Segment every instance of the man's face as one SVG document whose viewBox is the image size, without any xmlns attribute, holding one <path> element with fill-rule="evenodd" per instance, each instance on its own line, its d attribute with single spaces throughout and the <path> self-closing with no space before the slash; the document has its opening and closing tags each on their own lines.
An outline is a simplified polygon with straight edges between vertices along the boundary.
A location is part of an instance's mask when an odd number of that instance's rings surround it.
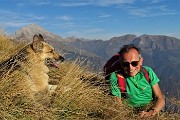
<svg viewBox="0 0 180 120">
<path fill-rule="evenodd" d="M 143 59 L 144 58 L 140 58 L 137 50 L 135 49 L 131 49 L 128 53 L 124 53 L 124 55 L 122 57 L 121 65 L 125 73 L 130 76 L 134 76 L 139 72 L 142 65 Z"/>
</svg>

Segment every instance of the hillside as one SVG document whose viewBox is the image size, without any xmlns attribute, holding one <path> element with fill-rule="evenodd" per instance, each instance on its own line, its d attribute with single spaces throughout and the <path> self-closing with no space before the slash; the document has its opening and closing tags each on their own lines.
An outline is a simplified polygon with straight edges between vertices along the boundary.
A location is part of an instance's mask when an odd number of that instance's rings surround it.
<svg viewBox="0 0 180 120">
<path fill-rule="evenodd" d="M 179 52 L 180 44 L 180 40 L 172 37 L 160 35 L 143 35 L 139 36 L 129 34 L 122 36 L 114 37 L 109 40 L 105 41 L 101 40 L 87 40 L 82 38 L 70 37 L 64 39 L 58 35 L 54 35 L 54 34 L 49 32 L 41 27 L 35 24 L 31 24 L 31 25 L 23 27 L 22 29 L 16 31 L 11 37 L 17 41 L 28 40 L 26 41 L 31 41 L 34 34 L 41 33 L 49 43 L 53 45 L 55 48 L 57 50 L 64 53 L 66 60 L 74 60 L 79 59 L 80 61 L 84 61 L 84 65 L 88 65 L 92 70 L 102 72 L 103 66 L 108 59 L 113 55 L 117 53 L 124 44 L 135 44 L 141 48 L 144 59 L 144 65 L 152 67 L 157 74 L 161 80 L 160 84 L 163 90 L 163 93 L 167 96 L 175 97 L 180 98 L 180 93 L 175 91 L 179 91 L 180 85 L 180 79 L 179 81 L 180 75 L 180 50 Z"/>
<path fill-rule="evenodd" d="M 80 64 L 75 61 L 61 63 L 58 67 L 60 69 L 50 67 L 50 72 L 48 73 L 50 81 L 58 86 L 54 93 L 50 95 L 46 94 L 41 97 L 39 101 L 35 101 L 29 94 L 29 89 L 26 84 L 25 77 L 22 73 L 25 72 L 21 69 L 17 70 L 0 78 L 0 115 L 0 119 L 5 120 L 20 120 L 18 119 L 27 120 L 60 120 L 58 119 L 67 120 L 80 120 L 115 120 L 113 119 L 124 120 L 128 119 L 131 120 L 135 120 L 140 119 L 138 115 L 133 112 L 132 108 L 126 107 L 121 105 L 114 100 L 111 96 L 104 92 L 105 88 L 104 84 L 104 80 L 102 76 L 89 71 L 84 67 Z M 1 52 L 0 60 L 3 61 L 13 55 L 18 51 L 23 48 L 24 44 L 19 43 L 15 43 L 5 37 L 0 36 L 0 54 Z M 165 119 L 180 119 L 180 115 L 176 114 L 161 113 L 152 119 L 164 120 Z M 100 84 L 97 86 L 93 85 L 89 81 L 97 82 Z"/>
</svg>

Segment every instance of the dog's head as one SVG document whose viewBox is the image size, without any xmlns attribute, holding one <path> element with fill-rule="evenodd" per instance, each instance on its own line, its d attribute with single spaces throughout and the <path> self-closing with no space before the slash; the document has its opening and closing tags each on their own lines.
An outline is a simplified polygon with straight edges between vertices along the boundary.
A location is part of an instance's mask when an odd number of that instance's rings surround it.
<svg viewBox="0 0 180 120">
<path fill-rule="evenodd" d="M 55 65 L 56 66 L 58 62 L 63 62 L 65 60 L 64 57 L 63 57 L 59 54 L 56 52 L 55 52 L 54 48 L 50 45 L 48 43 L 44 42 L 44 39 L 42 35 L 40 33 L 38 37 L 38 35 L 34 35 L 33 40 L 32 47 L 35 53 L 37 53 L 39 55 L 40 59 L 44 60 L 45 64 L 51 65 Z"/>
</svg>

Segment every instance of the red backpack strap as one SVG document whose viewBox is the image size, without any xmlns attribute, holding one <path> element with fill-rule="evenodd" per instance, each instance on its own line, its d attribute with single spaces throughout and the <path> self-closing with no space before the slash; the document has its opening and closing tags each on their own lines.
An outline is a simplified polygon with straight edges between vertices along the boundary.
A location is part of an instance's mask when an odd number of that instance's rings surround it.
<svg viewBox="0 0 180 120">
<path fill-rule="evenodd" d="M 145 77 L 149 84 L 151 81 L 152 80 L 150 80 L 148 71 L 143 67 L 141 67 L 141 71 L 142 71 Z M 156 96 L 153 91 L 152 96 L 154 102 L 156 100 Z"/>
<path fill-rule="evenodd" d="M 124 76 L 122 76 L 122 75 L 117 73 L 118 84 L 121 94 L 122 98 L 126 98 L 126 82 Z"/>
<path fill-rule="evenodd" d="M 145 68 L 143 67 L 141 67 L 141 71 L 142 71 L 145 77 L 149 84 L 150 84 L 151 80 L 150 82 L 149 74 Z M 153 91 L 152 95 L 153 101 L 156 100 L 156 97 Z"/>
<path fill-rule="evenodd" d="M 149 84 L 150 82 L 149 73 L 147 71 L 144 67 L 141 67 L 141 70 L 145 77 L 148 82 Z"/>
</svg>

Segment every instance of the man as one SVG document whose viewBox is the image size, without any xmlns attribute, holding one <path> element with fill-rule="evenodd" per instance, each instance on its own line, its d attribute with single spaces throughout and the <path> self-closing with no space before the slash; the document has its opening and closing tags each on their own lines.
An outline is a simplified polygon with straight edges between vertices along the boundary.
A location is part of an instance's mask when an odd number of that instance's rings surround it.
<svg viewBox="0 0 180 120">
<path fill-rule="evenodd" d="M 114 96 L 116 96 L 116 97 L 118 101 L 128 105 L 131 106 L 136 109 L 141 108 L 150 104 L 153 98 L 153 93 L 156 97 L 156 100 L 153 106 L 147 111 L 141 111 L 140 114 L 141 118 L 147 118 L 153 116 L 157 114 L 161 111 L 165 104 L 165 101 L 159 86 L 158 84 L 159 80 L 158 78 L 151 68 L 144 66 L 143 67 L 148 73 L 150 80 L 150 84 L 146 79 L 146 78 L 142 72 L 141 69 L 143 61 L 143 58 L 142 58 L 140 49 L 134 45 L 124 45 L 122 49 L 119 52 L 120 58 L 120 64 L 122 68 L 122 74 L 125 79 L 126 85 L 126 97 L 124 101 L 122 98 L 121 93 L 119 87 L 117 83 L 117 73 L 113 72 L 110 76 L 111 91 Z"/>
</svg>

